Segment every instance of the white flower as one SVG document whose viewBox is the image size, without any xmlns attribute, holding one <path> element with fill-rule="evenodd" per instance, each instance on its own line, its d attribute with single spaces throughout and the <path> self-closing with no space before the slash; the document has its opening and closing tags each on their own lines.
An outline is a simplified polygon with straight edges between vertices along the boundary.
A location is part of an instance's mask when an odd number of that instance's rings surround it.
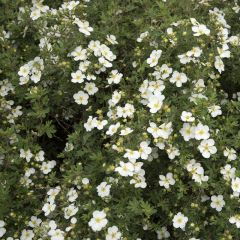
<svg viewBox="0 0 240 240">
<path fill-rule="evenodd" d="M 150 122 L 149 125 L 151 126 L 147 128 L 147 133 L 148 131 L 151 135 L 152 134 L 153 137 L 156 138 L 160 137 L 160 132 L 161 134 L 159 127 L 157 127 L 157 126 L 154 122 Z"/>
<path fill-rule="evenodd" d="M 151 54 L 150 53 L 150 57 L 147 59 L 147 63 L 151 66 L 149 67 L 153 67 L 157 65 L 158 63 L 159 58 L 161 57 L 162 51 L 163 50 L 153 50 Z"/>
<path fill-rule="evenodd" d="M 90 131 L 94 128 L 96 127 L 97 123 L 97 118 L 96 117 L 94 118 L 91 116 L 89 116 L 87 121 L 88 122 L 84 123 L 84 129 L 85 127 L 86 131 Z"/>
<path fill-rule="evenodd" d="M 71 73 L 71 75 L 72 77 L 71 82 L 76 83 L 81 83 L 85 81 L 83 80 L 87 77 L 82 73 L 83 72 L 79 70 L 73 73 Z"/>
<path fill-rule="evenodd" d="M 51 240 L 64 240 L 64 232 L 59 229 L 51 229 L 48 233 L 49 236 L 51 236 Z"/>
<path fill-rule="evenodd" d="M 110 75 L 108 79 L 107 79 L 109 84 L 115 83 L 116 84 L 120 83 L 121 80 L 123 76 L 123 74 L 118 72 L 118 70 L 112 70 Z"/>
<path fill-rule="evenodd" d="M 181 115 L 181 120 L 184 122 L 194 122 L 195 120 L 195 118 L 193 117 L 191 112 L 189 112 L 183 111 Z"/>
<path fill-rule="evenodd" d="M 45 155 L 44 151 L 40 150 L 35 156 L 35 160 L 38 161 L 42 162 L 42 160 L 43 162 L 45 158 L 44 157 L 44 153 Z"/>
<path fill-rule="evenodd" d="M 223 197 L 222 195 L 215 196 L 217 195 L 213 195 L 212 197 L 211 195 L 211 202 L 210 206 L 215 209 L 219 212 L 220 212 L 225 204 L 225 200 L 224 202 Z"/>
<path fill-rule="evenodd" d="M 174 228 L 180 228 L 184 230 L 187 222 L 188 222 L 188 217 L 186 217 L 180 212 L 179 212 L 174 216 L 173 220 L 173 224 Z"/>
<path fill-rule="evenodd" d="M 73 50 L 70 54 L 73 58 L 74 56 L 74 60 L 77 61 L 81 60 L 82 61 L 87 59 L 87 50 L 82 48 L 83 47 L 79 46 L 75 48 L 74 51 Z"/>
<path fill-rule="evenodd" d="M 166 176 L 162 175 L 159 175 L 160 182 L 159 180 L 159 185 L 165 187 L 167 189 L 171 186 L 169 185 L 174 185 L 175 183 L 175 179 L 174 181 L 173 174 L 171 173 L 167 173 L 167 174 Z"/>
<path fill-rule="evenodd" d="M 118 123 L 110 125 L 108 131 L 107 130 L 106 134 L 111 136 L 115 134 L 120 126 L 120 125 L 119 121 Z"/>
<path fill-rule="evenodd" d="M 121 136 L 125 136 L 131 133 L 132 132 L 134 131 L 130 128 L 128 127 L 126 127 L 126 128 L 121 130 L 120 134 Z"/>
<path fill-rule="evenodd" d="M 164 79 L 168 78 L 172 72 L 173 71 L 172 68 L 168 67 L 168 65 L 164 64 L 163 64 L 160 69 L 161 78 Z"/>
<path fill-rule="evenodd" d="M 109 227 L 108 230 L 106 237 L 106 240 L 120 240 L 122 235 L 117 226 L 111 226 L 113 227 Z"/>
<path fill-rule="evenodd" d="M 20 240 L 32 240 L 35 234 L 34 233 L 32 230 L 28 230 L 24 229 L 21 234 Z"/>
<path fill-rule="evenodd" d="M 211 105 L 213 106 L 208 107 L 208 112 L 212 115 L 210 116 L 215 117 L 222 114 L 222 112 L 221 107 L 216 105 Z"/>
<path fill-rule="evenodd" d="M 85 85 L 84 90 L 90 95 L 94 95 L 98 90 L 98 89 L 95 84 L 96 83 L 91 83 L 87 82 Z"/>
<path fill-rule="evenodd" d="M 217 48 L 220 58 L 230 58 L 230 54 L 231 54 L 229 50 L 228 51 L 229 48 L 227 44 L 223 44 L 222 47 L 222 48 L 217 47 Z"/>
<path fill-rule="evenodd" d="M 231 160 L 236 160 L 237 157 L 236 152 L 233 148 L 230 149 L 226 147 L 224 151 L 224 156 L 228 158 L 226 159 L 233 161 Z"/>
<path fill-rule="evenodd" d="M 125 163 L 122 161 L 119 162 L 120 166 L 115 168 L 115 171 L 119 173 L 120 175 L 125 177 L 130 176 L 132 176 L 134 171 L 134 167 L 133 163 L 129 162 Z"/>
<path fill-rule="evenodd" d="M 3 227 L 5 226 L 5 222 L 1 220 L 0 221 L 0 238 L 6 233 L 6 229 Z"/>
<path fill-rule="evenodd" d="M 123 157 L 126 158 L 128 158 L 131 162 L 135 162 L 135 160 L 137 160 L 140 156 L 140 155 L 139 151 L 135 151 L 128 149 L 126 149 L 126 152 Z"/>
<path fill-rule="evenodd" d="M 209 139 L 205 140 L 202 140 L 199 146 L 198 145 L 198 149 L 199 149 L 201 153 L 204 158 L 210 158 L 211 155 L 216 153 L 217 152 L 217 148 L 214 146 L 215 142 L 213 139 Z"/>
<path fill-rule="evenodd" d="M 206 125 L 204 125 L 200 123 L 198 123 L 198 124 L 195 128 L 195 138 L 196 140 L 207 139 L 210 137 L 209 131 L 209 127 Z"/>
<path fill-rule="evenodd" d="M 148 100 L 149 102 L 147 106 L 150 108 L 150 112 L 153 113 L 155 113 L 161 109 L 163 102 L 163 101 L 165 98 L 165 96 L 160 93 L 156 95 L 154 94 L 151 95 Z"/>
<path fill-rule="evenodd" d="M 179 149 L 171 145 L 169 145 L 169 146 L 166 151 L 167 151 L 167 153 L 170 160 L 171 158 L 171 160 L 175 158 L 175 157 L 180 155 Z"/>
<path fill-rule="evenodd" d="M 64 218 L 67 219 L 68 219 L 73 216 L 78 212 L 78 206 L 77 208 L 74 204 L 70 204 L 69 206 L 64 208 Z"/>
<path fill-rule="evenodd" d="M 218 56 L 215 57 L 215 61 L 214 65 L 216 69 L 217 69 L 220 74 L 224 71 L 225 67 L 224 69 L 224 64 L 220 57 Z"/>
<path fill-rule="evenodd" d="M 18 70 L 18 75 L 22 77 L 27 77 L 28 76 L 30 72 L 30 68 L 29 65 L 25 64 L 26 65 L 21 66 L 19 72 Z"/>
<path fill-rule="evenodd" d="M 67 195 L 68 199 L 69 202 L 73 202 L 78 198 L 78 194 L 76 190 L 73 188 L 72 188 L 68 191 Z"/>
<path fill-rule="evenodd" d="M 88 224 L 92 229 L 94 232 L 100 231 L 107 225 L 108 221 L 106 218 L 106 213 L 103 211 L 95 211 L 94 210 L 93 215 L 92 219 L 89 222 Z"/>
<path fill-rule="evenodd" d="M 45 203 L 42 209 L 43 213 L 44 211 L 45 216 L 49 215 L 51 212 L 55 210 L 56 206 L 56 204 L 52 203 Z"/>
<path fill-rule="evenodd" d="M 168 139 L 173 130 L 172 127 L 172 122 L 168 122 L 170 123 L 164 123 L 159 126 L 159 137 L 163 138 L 164 139 Z"/>
<path fill-rule="evenodd" d="M 112 44 L 114 45 L 119 43 L 116 41 L 116 36 L 112 35 L 107 35 L 107 40 Z"/>
<path fill-rule="evenodd" d="M 82 182 L 84 185 L 88 185 L 89 183 L 89 179 L 88 178 L 84 178 L 83 177 Z"/>
<path fill-rule="evenodd" d="M 222 168 L 220 172 L 223 176 L 223 177 L 225 180 L 229 180 L 235 178 L 235 176 L 236 168 L 231 166 L 232 165 L 228 164 L 223 167 L 225 168 Z"/>
<path fill-rule="evenodd" d="M 96 123 L 96 127 L 98 130 L 102 130 L 107 124 L 108 123 L 107 120 L 101 120 L 103 121 L 97 120 Z"/>
<path fill-rule="evenodd" d="M 231 187 L 234 192 L 240 193 L 240 178 L 238 177 L 234 178 L 236 179 L 232 179 L 231 183 Z"/>
<path fill-rule="evenodd" d="M 189 141 L 189 140 L 194 138 L 195 136 L 195 127 L 192 126 L 188 123 L 184 123 L 182 129 L 179 130 L 181 131 L 179 131 L 183 137 L 185 141 Z"/>
<path fill-rule="evenodd" d="M 235 224 L 237 228 L 240 228 L 240 215 L 236 215 L 234 216 L 233 216 L 229 218 L 229 222 L 232 224 Z"/>
<path fill-rule="evenodd" d="M 165 239 L 169 238 L 170 237 L 170 233 L 168 232 L 166 227 L 162 227 L 161 229 L 156 231 L 157 233 L 157 238 L 158 240 Z"/>
<path fill-rule="evenodd" d="M 172 83 L 175 83 L 177 87 L 182 87 L 182 84 L 187 82 L 188 79 L 185 73 L 180 73 L 176 71 L 174 71 L 171 78 L 168 80 Z"/>
<path fill-rule="evenodd" d="M 140 157 L 145 160 L 148 158 L 149 154 L 151 154 L 152 150 L 150 146 L 149 148 L 149 143 L 145 141 L 144 141 L 140 143 L 140 150 L 139 148 Z"/>
<path fill-rule="evenodd" d="M 31 219 L 31 221 L 29 221 L 28 225 L 33 228 L 40 226 L 40 225 L 42 221 L 41 219 L 36 217 L 37 216 L 32 216 Z"/>
<path fill-rule="evenodd" d="M 86 93 L 82 91 L 79 91 L 79 92 L 73 95 L 73 97 L 74 99 L 77 104 L 87 105 L 89 97 L 90 96 Z"/>
<path fill-rule="evenodd" d="M 41 168 L 40 168 L 43 173 L 43 174 L 47 174 L 51 172 L 52 170 L 56 165 L 56 161 L 54 160 L 46 162 L 44 162 L 42 163 Z"/>
<path fill-rule="evenodd" d="M 97 186 L 97 190 L 98 196 L 103 197 L 101 198 L 108 197 L 110 194 L 111 185 L 108 185 L 107 182 L 102 182 L 101 184 Z"/>
<path fill-rule="evenodd" d="M 196 162 L 193 158 L 187 165 L 186 167 L 188 172 L 190 172 L 192 175 L 192 179 L 196 182 L 202 184 L 200 183 L 208 181 L 209 177 L 208 176 L 204 176 L 204 170 L 201 165 L 200 163 L 196 163 Z"/>
<path fill-rule="evenodd" d="M 38 9 L 36 8 L 32 11 L 31 12 L 30 16 L 32 20 L 37 20 L 41 15 L 41 11 Z"/>
<path fill-rule="evenodd" d="M 30 162 L 30 160 L 33 156 L 33 154 L 32 154 L 30 149 L 29 149 L 25 151 L 24 149 L 20 149 L 20 158 L 25 158 L 27 162 Z"/>
<path fill-rule="evenodd" d="M 201 24 L 198 24 L 200 25 L 196 25 L 192 27 L 192 31 L 195 33 L 192 35 L 196 36 L 207 35 L 207 37 L 210 33 L 210 31 L 205 25 Z"/>
<path fill-rule="evenodd" d="M 75 17 L 74 24 L 75 22 L 78 26 L 79 27 L 79 31 L 83 33 L 84 35 L 89 36 L 93 30 L 92 26 L 91 28 L 88 21 L 81 21 L 80 19 L 76 18 Z"/>
</svg>

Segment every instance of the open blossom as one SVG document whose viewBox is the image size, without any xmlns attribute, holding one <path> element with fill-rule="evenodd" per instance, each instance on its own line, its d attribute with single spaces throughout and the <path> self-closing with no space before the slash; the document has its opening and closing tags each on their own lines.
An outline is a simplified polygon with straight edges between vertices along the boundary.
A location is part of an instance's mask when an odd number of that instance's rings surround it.
<svg viewBox="0 0 240 240">
<path fill-rule="evenodd" d="M 117 226 L 111 226 L 113 227 L 109 227 L 107 231 L 106 240 L 120 240 L 122 235 Z"/>
<path fill-rule="evenodd" d="M 94 95 L 97 91 L 98 93 L 98 89 L 95 84 L 96 83 L 89 82 L 91 83 L 87 82 L 85 85 L 84 90 L 90 95 Z"/>
<path fill-rule="evenodd" d="M 195 128 L 195 139 L 199 140 L 204 139 L 208 139 L 210 136 L 209 131 L 209 127 L 206 125 L 204 125 L 200 123 L 198 123 L 198 124 Z"/>
<path fill-rule="evenodd" d="M 48 234 L 51 238 L 51 240 L 64 240 L 64 232 L 62 230 L 58 229 L 51 229 L 48 233 Z"/>
<path fill-rule="evenodd" d="M 159 74 L 159 78 L 164 79 L 168 78 L 172 73 L 173 69 L 168 66 L 169 65 L 164 64 L 160 67 L 159 71 L 160 75 Z"/>
<path fill-rule="evenodd" d="M 139 151 L 135 151 L 128 149 L 126 149 L 126 153 L 124 154 L 124 158 L 128 158 L 129 160 L 134 162 L 136 160 L 140 157 L 140 155 Z"/>
<path fill-rule="evenodd" d="M 214 144 L 215 144 L 215 141 L 212 139 L 208 139 L 206 140 L 202 140 L 199 146 L 198 145 L 198 149 L 199 149 L 201 153 L 204 158 L 210 158 L 211 155 L 216 153 L 217 151 L 217 149 Z"/>
<path fill-rule="evenodd" d="M 30 149 L 26 150 L 22 149 L 20 149 L 20 158 L 25 158 L 27 162 L 30 162 L 30 160 L 33 156 L 33 154 L 32 154 Z"/>
<path fill-rule="evenodd" d="M 42 220 L 41 219 L 36 217 L 37 216 L 32 216 L 30 221 L 29 221 L 28 225 L 33 228 L 38 227 L 42 222 Z"/>
<path fill-rule="evenodd" d="M 236 154 L 236 150 L 235 150 L 232 148 L 230 148 L 230 149 L 226 147 L 223 153 L 224 153 L 224 156 L 228 158 L 226 159 L 232 160 L 230 161 L 236 160 L 237 156 Z"/>
<path fill-rule="evenodd" d="M 157 239 L 159 240 L 164 239 L 166 239 L 170 237 L 170 233 L 168 232 L 166 227 L 162 227 L 161 229 L 156 231 L 157 235 Z"/>
<path fill-rule="evenodd" d="M 214 65 L 216 69 L 217 69 L 220 74 L 225 70 L 224 64 L 222 60 L 219 56 L 216 56 L 215 59 Z"/>
<path fill-rule="evenodd" d="M 75 48 L 74 51 L 73 50 L 70 54 L 73 58 L 74 56 L 74 60 L 77 61 L 81 60 L 82 61 L 87 59 L 87 50 L 82 48 L 83 47 L 79 46 Z"/>
<path fill-rule="evenodd" d="M 140 143 L 140 147 L 139 152 L 141 158 L 145 160 L 148 158 L 149 154 L 151 154 L 152 150 L 150 146 L 149 148 L 149 143 L 145 141 L 144 141 Z"/>
<path fill-rule="evenodd" d="M 28 230 L 24 229 L 21 234 L 20 240 L 32 240 L 33 239 L 35 235 L 33 231 L 32 230 Z"/>
<path fill-rule="evenodd" d="M 150 108 L 150 112 L 153 113 L 155 113 L 161 109 L 163 102 L 164 98 L 165 99 L 164 95 L 160 94 L 154 95 L 156 94 L 154 94 L 150 96 L 148 100 L 149 102 L 147 106 Z"/>
<path fill-rule="evenodd" d="M 216 105 L 211 105 L 213 106 L 208 107 L 208 112 L 212 115 L 210 116 L 215 117 L 222 114 L 222 112 L 221 107 Z"/>
<path fill-rule="evenodd" d="M 121 80 L 123 76 L 123 74 L 118 72 L 118 70 L 112 70 L 110 75 L 108 79 L 107 79 L 109 84 L 115 83 L 116 84 L 120 83 Z"/>
<path fill-rule="evenodd" d="M 181 155 L 180 154 L 180 153 L 179 149 L 170 144 L 168 148 L 167 147 L 166 151 L 168 155 L 168 158 L 172 160 L 173 159 L 177 156 Z"/>
<path fill-rule="evenodd" d="M 157 65 L 158 63 L 159 58 L 161 57 L 162 51 L 163 50 L 153 50 L 151 54 L 150 53 L 150 57 L 147 59 L 147 63 L 151 66 L 149 67 L 153 67 Z"/>
<path fill-rule="evenodd" d="M 195 36 L 208 35 L 206 36 L 210 35 L 210 31 L 206 26 L 202 24 L 199 24 L 194 26 L 193 25 L 192 30 L 194 34 L 193 35 Z"/>
<path fill-rule="evenodd" d="M 6 232 L 6 228 L 3 226 L 5 226 L 5 222 L 2 220 L 0 220 L 0 239 Z"/>
<path fill-rule="evenodd" d="M 120 166 L 115 168 L 115 171 L 119 173 L 120 175 L 125 177 L 130 176 L 132 176 L 134 171 L 134 167 L 133 163 L 129 162 L 125 163 L 122 161 L 121 160 L 119 164 Z"/>
<path fill-rule="evenodd" d="M 223 177 L 225 180 L 229 180 L 235 178 L 235 176 L 236 168 L 231 166 L 232 165 L 228 164 L 226 165 L 222 168 L 220 172 L 223 176 Z"/>
<path fill-rule="evenodd" d="M 79 91 L 79 92 L 73 95 L 73 97 L 74 99 L 77 104 L 87 105 L 89 97 L 90 96 L 86 93 L 82 91 Z"/>
<path fill-rule="evenodd" d="M 89 36 L 93 30 L 92 26 L 91 28 L 88 21 L 83 21 L 75 17 L 74 23 L 77 24 L 78 28 L 79 26 L 79 31 L 83 33 L 84 35 Z"/>
<path fill-rule="evenodd" d="M 169 81 L 172 83 L 175 83 L 177 87 L 182 87 L 182 84 L 187 82 L 188 79 L 185 73 L 180 73 L 176 71 L 174 71 L 172 75 L 172 76 Z"/>
<path fill-rule="evenodd" d="M 106 134 L 111 136 L 115 134 L 120 126 L 120 125 L 119 121 L 118 123 L 110 125 L 108 131 L 107 130 Z"/>
<path fill-rule="evenodd" d="M 103 211 L 94 211 L 93 213 L 93 217 L 91 219 L 88 224 L 92 229 L 95 232 L 100 231 L 107 225 L 108 221 L 106 218 L 106 213 Z"/>
<path fill-rule="evenodd" d="M 181 115 L 181 120 L 184 122 L 194 122 L 195 120 L 195 118 L 193 117 L 191 112 L 189 112 L 183 111 Z"/>
<path fill-rule="evenodd" d="M 43 174 L 47 174 L 51 172 L 52 170 L 56 165 L 56 161 L 54 160 L 46 162 L 44 162 L 42 163 L 41 168 L 40 168 L 43 173 Z"/>
<path fill-rule="evenodd" d="M 68 219 L 73 216 L 78 212 L 78 206 L 77 208 L 74 204 L 70 204 L 70 205 L 64 208 L 64 218 L 67 219 Z"/>
<path fill-rule="evenodd" d="M 107 182 L 102 182 L 101 184 L 97 186 L 97 190 L 98 196 L 102 197 L 103 198 L 109 196 L 110 194 L 111 185 L 108 185 Z"/>
<path fill-rule="evenodd" d="M 176 228 L 181 228 L 183 231 L 185 228 L 186 224 L 188 221 L 188 217 L 184 216 L 181 212 L 178 212 L 174 217 L 172 221 L 173 221 L 173 227 Z"/>
<path fill-rule="evenodd" d="M 232 224 L 235 224 L 237 228 L 240 228 L 240 215 L 238 214 L 229 218 L 229 222 Z"/>
<path fill-rule="evenodd" d="M 184 123 L 182 128 L 181 128 L 179 132 L 180 132 L 180 133 L 183 137 L 185 141 L 189 141 L 189 140 L 194 138 L 195 136 L 195 127 L 191 125 L 188 123 Z"/>
<path fill-rule="evenodd" d="M 159 175 L 159 180 L 160 178 L 159 183 L 159 185 L 165 187 L 167 189 L 171 186 L 169 185 L 174 185 L 175 183 L 175 179 L 174 181 L 173 174 L 171 173 L 167 173 L 167 175 L 165 176 L 163 175 Z"/>
<path fill-rule="evenodd" d="M 56 204 L 55 203 L 51 203 L 47 202 L 49 203 L 45 203 L 42 209 L 43 213 L 44 211 L 45 216 L 47 216 L 52 212 L 55 210 L 56 206 Z"/>
<path fill-rule="evenodd" d="M 240 193 L 240 178 L 239 177 L 235 177 L 237 178 L 232 179 L 231 184 L 232 190 L 235 192 Z"/>
<path fill-rule="evenodd" d="M 78 70 L 78 71 L 71 73 L 72 79 L 70 80 L 74 83 L 81 83 L 85 81 L 83 80 L 87 77 L 81 72 L 83 71 Z"/>
<path fill-rule="evenodd" d="M 196 159 L 192 159 L 186 166 L 187 171 L 191 173 L 192 177 L 192 179 L 196 182 L 202 184 L 200 183 L 208 181 L 209 177 L 204 175 L 204 170 L 200 163 L 198 163 L 194 160 Z"/>
<path fill-rule="evenodd" d="M 213 195 L 211 198 L 211 204 L 210 206 L 215 209 L 219 212 L 220 212 L 225 204 L 225 200 L 224 202 L 223 197 L 222 195 L 215 196 L 217 195 Z"/>
</svg>

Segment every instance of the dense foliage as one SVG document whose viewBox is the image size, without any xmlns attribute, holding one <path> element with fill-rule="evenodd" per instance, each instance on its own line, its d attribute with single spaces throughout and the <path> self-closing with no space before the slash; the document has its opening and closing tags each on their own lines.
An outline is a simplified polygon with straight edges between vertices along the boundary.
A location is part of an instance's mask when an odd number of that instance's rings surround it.
<svg viewBox="0 0 240 240">
<path fill-rule="evenodd" d="M 224 240 L 240 238 L 240 169 L 239 165 L 240 143 L 240 37 L 239 30 L 240 6 L 236 0 L 82 0 L 78 1 L 42 0 L 0 0 L 0 141 L 0 238 L 8 240 L 64 240 L 92 239 L 121 240 L 180 239 L 195 240 L 215 239 Z"/>
</svg>

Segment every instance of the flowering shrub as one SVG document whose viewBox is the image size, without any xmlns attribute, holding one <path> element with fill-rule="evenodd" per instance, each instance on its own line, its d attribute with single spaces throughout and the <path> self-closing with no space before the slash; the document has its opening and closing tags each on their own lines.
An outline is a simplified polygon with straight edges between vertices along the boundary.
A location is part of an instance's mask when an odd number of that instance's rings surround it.
<svg viewBox="0 0 240 240">
<path fill-rule="evenodd" d="M 49 1 L 37 0 L 27 1 L 0 1 L 0 48 L 1 78 L 0 87 L 1 137 L 0 154 L 0 238 L 8 240 L 48 239 L 52 240 L 75 239 L 137 240 L 150 239 L 240 239 L 240 216 L 239 209 L 240 185 L 239 156 L 240 143 L 239 118 L 240 104 L 239 58 L 240 50 L 239 19 L 240 7 L 237 1 L 211 0 L 191 0 L 186 6 L 186 0 L 98 1 Z"/>
</svg>

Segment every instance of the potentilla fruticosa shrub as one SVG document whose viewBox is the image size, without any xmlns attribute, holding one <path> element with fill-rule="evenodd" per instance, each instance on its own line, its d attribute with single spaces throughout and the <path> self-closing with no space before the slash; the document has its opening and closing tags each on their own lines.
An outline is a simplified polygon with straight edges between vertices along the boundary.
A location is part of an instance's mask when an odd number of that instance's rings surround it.
<svg viewBox="0 0 240 240">
<path fill-rule="evenodd" d="M 240 111 L 239 48 L 240 44 L 239 23 L 240 6 L 237 1 L 206 0 L 198 1 L 174 0 L 94 1 L 51 1 L 35 0 L 31 1 L 0 1 L 0 50 L 0 109 L 1 117 L 0 140 L 0 238 L 8 240 L 63 240 L 94 239 L 119 240 L 184 239 L 190 240 L 221 239 L 240 239 L 240 218 L 239 206 L 240 182 L 239 160 L 240 138 Z"/>
</svg>

